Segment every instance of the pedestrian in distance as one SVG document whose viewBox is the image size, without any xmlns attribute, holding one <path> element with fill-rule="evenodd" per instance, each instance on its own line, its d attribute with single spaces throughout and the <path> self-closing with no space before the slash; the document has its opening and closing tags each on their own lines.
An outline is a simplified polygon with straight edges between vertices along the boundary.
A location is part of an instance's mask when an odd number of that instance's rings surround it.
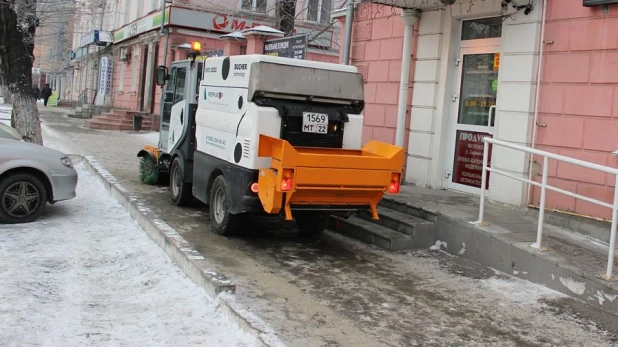
<svg viewBox="0 0 618 347">
<path fill-rule="evenodd" d="M 50 97 L 52 93 L 52 91 L 49 85 L 50 84 L 46 84 L 41 93 L 44 101 L 44 106 L 47 107 L 47 104 Z"/>
<path fill-rule="evenodd" d="M 40 98 L 40 89 L 39 89 L 37 84 L 34 84 L 33 88 L 33 92 L 35 97 L 35 100 L 39 100 Z"/>
</svg>

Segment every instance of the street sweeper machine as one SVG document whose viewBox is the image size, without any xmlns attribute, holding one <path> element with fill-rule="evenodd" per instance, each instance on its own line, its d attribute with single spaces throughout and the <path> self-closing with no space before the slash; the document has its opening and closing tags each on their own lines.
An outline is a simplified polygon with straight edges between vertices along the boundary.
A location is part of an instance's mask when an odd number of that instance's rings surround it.
<svg viewBox="0 0 618 347">
<path fill-rule="evenodd" d="M 161 110 L 160 140 L 157 148 L 148 146 L 140 150 L 140 177 L 144 183 L 157 184 L 165 177 L 169 178 L 172 201 L 178 205 L 188 204 L 195 198 L 209 206 L 212 231 L 226 236 L 238 229 L 241 216 L 250 212 L 279 216 L 289 221 L 295 220 L 301 233 L 314 234 L 324 231 L 331 215 L 348 216 L 360 210 L 369 210 L 374 219 L 378 219 L 377 205 L 385 193 L 399 193 L 405 151 L 400 147 L 373 140 L 362 146 L 364 96 L 362 75 L 352 66 L 259 55 L 246 55 L 197 59 L 195 55 L 191 59 L 174 62 L 169 69 L 161 66 L 157 70 L 157 85 L 164 86 Z"/>
</svg>

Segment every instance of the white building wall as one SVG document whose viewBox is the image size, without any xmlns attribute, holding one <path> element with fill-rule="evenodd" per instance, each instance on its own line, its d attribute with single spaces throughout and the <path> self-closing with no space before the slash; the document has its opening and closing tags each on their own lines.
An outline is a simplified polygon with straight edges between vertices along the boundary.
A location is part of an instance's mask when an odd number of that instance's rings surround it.
<svg viewBox="0 0 618 347">
<path fill-rule="evenodd" d="M 477 2 L 472 7 L 465 5 L 470 2 L 461 1 L 443 11 L 431 11 L 423 12 L 419 21 L 416 60 L 406 175 L 406 181 L 419 186 L 441 189 L 446 187 L 446 172 L 452 170 L 452 162 L 446 160 L 453 149 L 454 103 L 451 96 L 459 91 L 455 62 L 459 55 L 461 19 L 469 19 L 495 16 L 503 13 L 502 0 L 489 0 Z M 527 16 L 520 12 L 504 21 L 501 41 L 502 47 L 497 100 L 495 138 L 525 145 L 530 143 L 534 105 L 542 1 L 535 0 L 533 11 Z M 490 175 L 489 198 L 499 202 L 518 205 L 526 200 L 525 184 L 499 175 Z M 527 177 L 528 159 L 526 155 L 501 148 L 494 148 L 492 165 L 521 177 Z"/>
</svg>

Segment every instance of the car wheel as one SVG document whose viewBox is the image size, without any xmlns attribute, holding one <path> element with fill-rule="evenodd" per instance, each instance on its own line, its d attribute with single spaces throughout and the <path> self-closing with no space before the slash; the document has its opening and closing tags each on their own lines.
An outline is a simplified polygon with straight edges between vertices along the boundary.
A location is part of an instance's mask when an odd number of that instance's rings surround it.
<svg viewBox="0 0 618 347">
<path fill-rule="evenodd" d="M 148 156 L 140 157 L 139 170 L 139 176 L 142 183 L 149 185 L 154 185 L 158 184 L 160 174 L 158 169 L 154 161 Z"/>
<path fill-rule="evenodd" d="M 230 203 L 228 186 L 224 176 L 220 175 L 214 180 L 210 194 L 210 205 L 209 203 L 211 226 L 211 230 L 220 235 L 232 235 L 237 231 L 238 225 L 238 220 L 239 216 L 231 214 L 229 211 L 229 203 Z"/>
<path fill-rule="evenodd" d="M 301 235 L 309 236 L 318 235 L 327 229 L 330 217 L 329 213 L 319 212 L 297 212 L 295 215 L 295 219 Z"/>
<path fill-rule="evenodd" d="M 0 182 L 0 222 L 11 224 L 32 222 L 38 218 L 43 211 L 47 201 L 48 194 L 42 181 L 34 175 L 27 173 L 16 173 L 3 178 Z"/>
<path fill-rule="evenodd" d="M 170 188 L 171 192 L 172 200 L 175 205 L 182 206 L 188 205 L 192 200 L 192 185 L 184 182 L 184 172 L 180 158 L 176 157 L 172 163 L 171 167 Z"/>
</svg>

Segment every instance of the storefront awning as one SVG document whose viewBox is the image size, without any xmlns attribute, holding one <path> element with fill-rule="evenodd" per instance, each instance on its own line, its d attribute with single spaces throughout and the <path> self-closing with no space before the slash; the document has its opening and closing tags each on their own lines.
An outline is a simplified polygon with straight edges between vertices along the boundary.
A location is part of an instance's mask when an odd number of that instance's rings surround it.
<svg viewBox="0 0 618 347">
<path fill-rule="evenodd" d="M 422 11 L 442 9 L 447 5 L 453 4 L 462 0 L 361 0 L 361 3 L 374 3 L 398 8 L 409 9 L 417 9 Z"/>
</svg>

